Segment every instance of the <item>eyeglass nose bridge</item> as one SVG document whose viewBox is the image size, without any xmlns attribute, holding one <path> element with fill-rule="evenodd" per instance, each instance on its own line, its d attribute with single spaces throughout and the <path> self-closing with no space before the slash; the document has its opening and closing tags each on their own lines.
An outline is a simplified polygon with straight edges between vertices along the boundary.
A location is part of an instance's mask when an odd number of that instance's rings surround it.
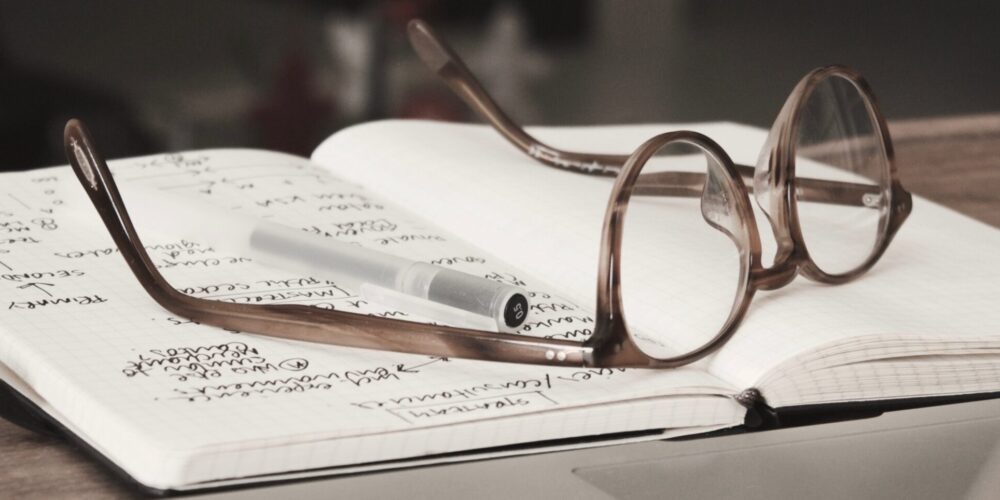
<svg viewBox="0 0 1000 500">
<path fill-rule="evenodd" d="M 799 273 L 798 269 L 798 265 L 787 259 L 784 263 L 770 268 L 757 267 L 751 270 L 749 286 L 756 290 L 775 290 L 784 287 L 793 281 Z"/>
</svg>

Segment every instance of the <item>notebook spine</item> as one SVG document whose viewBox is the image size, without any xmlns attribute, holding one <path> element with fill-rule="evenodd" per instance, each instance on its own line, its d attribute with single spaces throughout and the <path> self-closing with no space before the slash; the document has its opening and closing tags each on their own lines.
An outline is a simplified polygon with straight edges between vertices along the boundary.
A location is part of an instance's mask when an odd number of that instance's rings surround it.
<svg viewBox="0 0 1000 500">
<path fill-rule="evenodd" d="M 15 389 L 0 379 L 0 418 L 32 432 L 53 437 L 59 437 L 60 433 L 44 416 L 43 412 L 35 407 Z"/>
</svg>

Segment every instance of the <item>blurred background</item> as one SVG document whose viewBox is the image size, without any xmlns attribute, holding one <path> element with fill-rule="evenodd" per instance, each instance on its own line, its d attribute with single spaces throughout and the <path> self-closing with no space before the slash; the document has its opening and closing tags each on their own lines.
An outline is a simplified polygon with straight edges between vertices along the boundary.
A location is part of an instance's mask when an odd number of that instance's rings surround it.
<svg viewBox="0 0 1000 500">
<path fill-rule="evenodd" d="M 0 169 L 13 170 L 64 163 L 60 132 L 68 116 L 84 118 L 109 158 L 205 147 L 258 147 L 308 155 L 323 138 L 350 124 L 388 117 L 418 117 L 462 121 L 475 119 L 419 61 L 406 42 L 405 26 L 408 19 L 422 16 L 450 41 L 505 109 L 518 121 L 528 124 L 592 124 L 726 120 L 769 126 L 791 88 L 810 68 L 831 63 L 851 64 L 869 78 L 889 119 L 1000 112 L 1000 2 L 880 2 L 841 0 L 836 2 L 684 0 L 576 0 L 517 1 L 403 0 L 377 2 L 318 0 L 184 0 L 73 2 L 42 0 L 17 2 L 1 0 L 0 13 Z"/>
</svg>

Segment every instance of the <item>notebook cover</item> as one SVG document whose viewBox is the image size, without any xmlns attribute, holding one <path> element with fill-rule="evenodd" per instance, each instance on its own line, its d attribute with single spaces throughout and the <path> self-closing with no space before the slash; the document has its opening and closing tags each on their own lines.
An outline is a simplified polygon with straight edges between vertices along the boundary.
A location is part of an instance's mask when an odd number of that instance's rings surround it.
<svg viewBox="0 0 1000 500">
<path fill-rule="evenodd" d="M 944 405 L 1000 398 L 1000 392 L 990 392 L 986 393 L 978 393 L 880 400 L 858 401 L 780 407 L 775 409 L 763 405 L 758 409 L 762 418 L 760 429 L 784 428 L 874 417 L 886 412 Z"/>
</svg>

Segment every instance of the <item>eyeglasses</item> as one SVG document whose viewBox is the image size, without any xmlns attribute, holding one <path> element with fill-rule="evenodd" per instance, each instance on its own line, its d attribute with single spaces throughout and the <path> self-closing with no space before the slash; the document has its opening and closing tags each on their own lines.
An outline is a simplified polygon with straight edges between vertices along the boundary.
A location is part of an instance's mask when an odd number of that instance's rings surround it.
<svg viewBox="0 0 1000 500">
<path fill-rule="evenodd" d="M 674 131 L 652 137 L 630 155 L 584 153 L 561 150 L 542 143 L 509 118 L 450 47 L 426 23 L 416 19 L 408 25 L 410 42 L 421 59 L 477 114 L 517 148 L 542 164 L 586 175 L 616 177 L 604 218 L 597 291 L 597 325 L 590 341 L 598 357 L 613 365 L 678 366 L 692 362 L 718 349 L 734 334 L 757 290 L 773 290 L 789 284 L 798 273 L 821 283 L 838 284 L 857 278 L 876 263 L 912 210 L 912 196 L 900 185 L 888 129 L 870 87 L 858 72 L 843 66 L 827 66 L 808 73 L 792 90 L 770 131 L 756 166 L 737 165 L 714 140 L 693 131 Z M 770 223 L 777 245 L 773 265 L 763 267 L 762 244 L 750 200 L 750 191 Z M 655 352 L 685 352 L 661 357 Z"/>
<path fill-rule="evenodd" d="M 511 142 L 542 163 L 585 173 L 615 177 L 603 230 L 594 332 L 585 342 L 541 338 L 411 322 L 298 305 L 232 303 L 184 295 L 164 279 L 143 247 L 110 171 L 81 122 L 72 119 L 65 128 L 65 150 L 72 167 L 133 274 L 155 302 L 175 314 L 203 324 L 262 335 L 336 345 L 470 359 L 563 366 L 669 368 L 693 362 L 720 348 L 736 329 L 755 291 L 778 288 L 790 282 L 798 272 L 821 282 L 838 283 L 855 278 L 875 263 L 910 210 L 910 196 L 898 183 L 886 126 L 863 79 L 846 68 L 825 68 L 812 73 L 797 86 L 782 111 L 765 146 L 760 168 L 737 167 L 717 144 L 704 135 L 684 130 L 654 136 L 630 156 L 571 153 L 544 146 L 507 118 L 450 49 L 419 21 L 410 24 L 411 40 L 420 57 Z M 665 282 L 647 276 L 656 266 L 645 269 L 623 265 L 623 255 L 649 255 L 650 233 L 665 213 L 691 212 L 662 204 L 663 199 L 696 201 L 700 207 L 698 225 L 722 236 L 730 250 L 736 249 L 735 298 L 723 303 L 730 312 L 706 340 L 689 349 L 659 356 L 655 346 L 669 344 L 669 338 L 625 326 L 627 317 L 651 314 L 660 322 L 679 318 L 648 302 L 649 295 L 641 286 L 633 293 L 628 276 L 634 270 L 640 274 L 636 281 L 657 286 Z M 799 201 L 851 209 L 875 220 L 873 245 L 865 258 L 845 271 L 824 271 L 813 256 L 817 250 L 804 244 L 805 216 Z M 832 90 L 849 92 L 864 105 L 852 119 L 867 118 L 871 134 L 846 136 L 844 141 L 824 141 L 822 124 L 816 129 L 820 139 L 806 143 L 808 110 L 825 83 L 842 80 L 847 87 Z M 780 248 L 773 267 L 762 267 L 760 239 L 742 175 L 752 176 L 754 193 L 770 219 Z M 831 150 L 839 157 L 870 158 L 869 168 L 846 172 L 824 165 L 822 155 Z M 796 178 L 797 154 L 806 149 L 815 150 L 816 171 L 831 178 Z M 669 236 L 685 235 L 675 248 L 691 248 L 684 232 L 654 231 Z M 695 286 L 710 295 L 720 292 L 701 278 Z M 700 172 L 685 171 L 693 158 L 699 158 Z M 685 319 L 684 328 L 699 329 L 707 326 Z M 834 248 L 831 259 L 835 262 L 840 251 Z M 830 214 L 820 210 L 819 221 Z M 709 273 L 720 266 L 708 265 Z M 833 239 L 833 247 L 844 241 Z"/>
</svg>

